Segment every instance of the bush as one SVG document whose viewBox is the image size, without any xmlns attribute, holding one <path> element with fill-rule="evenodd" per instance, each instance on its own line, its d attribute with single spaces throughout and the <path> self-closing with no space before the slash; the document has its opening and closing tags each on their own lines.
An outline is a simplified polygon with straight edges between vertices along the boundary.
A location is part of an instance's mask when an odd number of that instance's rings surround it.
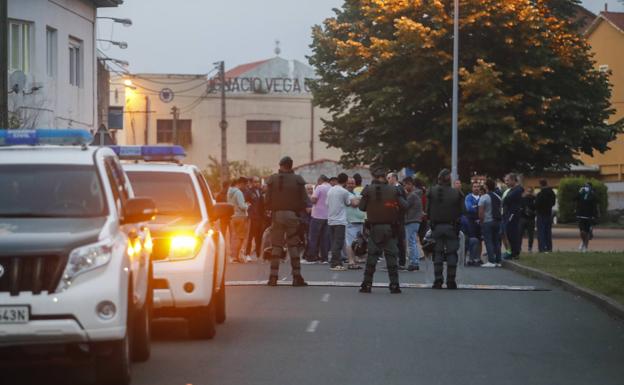
<svg viewBox="0 0 624 385">
<path fill-rule="evenodd" d="M 558 188 L 557 197 L 559 210 L 558 213 L 558 219 L 559 223 L 570 223 L 576 221 L 576 201 L 580 188 L 589 181 L 592 185 L 596 194 L 598 203 L 599 221 L 607 220 L 606 215 L 608 207 L 608 203 L 607 186 L 602 182 L 595 179 L 589 179 L 581 177 L 562 178 Z"/>
</svg>

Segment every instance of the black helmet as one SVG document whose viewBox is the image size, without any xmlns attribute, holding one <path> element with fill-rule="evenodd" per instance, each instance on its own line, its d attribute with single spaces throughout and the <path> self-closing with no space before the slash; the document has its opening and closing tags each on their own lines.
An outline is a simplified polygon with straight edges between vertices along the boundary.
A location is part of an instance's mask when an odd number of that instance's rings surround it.
<svg viewBox="0 0 624 385">
<path fill-rule="evenodd" d="M 386 168 L 380 165 L 375 165 L 371 167 L 371 173 L 374 178 L 381 177 L 385 177 L 386 175 Z"/>
<path fill-rule="evenodd" d="M 289 169 L 291 169 L 293 166 L 293 162 L 292 158 L 288 156 L 284 156 L 279 162 L 279 166 L 283 166 Z"/>
</svg>

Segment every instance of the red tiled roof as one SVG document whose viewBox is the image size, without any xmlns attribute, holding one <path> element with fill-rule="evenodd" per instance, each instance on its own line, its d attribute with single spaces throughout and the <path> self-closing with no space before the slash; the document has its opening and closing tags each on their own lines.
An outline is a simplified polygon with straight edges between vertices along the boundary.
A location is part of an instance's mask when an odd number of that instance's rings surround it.
<svg viewBox="0 0 624 385">
<path fill-rule="evenodd" d="M 271 59 L 267 59 L 265 60 L 259 61 L 240 65 L 231 69 L 225 73 L 225 77 L 228 78 L 235 78 L 240 76 L 262 64 L 269 61 Z"/>
<path fill-rule="evenodd" d="M 624 31 L 624 12 L 601 12 L 601 16 L 610 22 L 619 29 L 621 30 L 619 31 Z"/>
</svg>

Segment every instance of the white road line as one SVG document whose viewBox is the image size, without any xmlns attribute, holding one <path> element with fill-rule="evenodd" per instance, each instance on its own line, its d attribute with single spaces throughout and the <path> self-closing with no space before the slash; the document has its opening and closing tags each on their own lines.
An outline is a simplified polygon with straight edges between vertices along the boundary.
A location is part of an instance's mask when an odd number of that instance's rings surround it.
<svg viewBox="0 0 624 385">
<path fill-rule="evenodd" d="M 330 296 L 330 295 L 331 294 L 328 293 L 324 294 L 321 300 L 323 302 L 329 302 Z"/>
<path fill-rule="evenodd" d="M 306 332 L 310 333 L 314 333 L 316 330 L 320 322 L 321 321 L 316 320 L 312 320 L 314 321 L 311 321 L 307 329 L 306 328 Z"/>
</svg>

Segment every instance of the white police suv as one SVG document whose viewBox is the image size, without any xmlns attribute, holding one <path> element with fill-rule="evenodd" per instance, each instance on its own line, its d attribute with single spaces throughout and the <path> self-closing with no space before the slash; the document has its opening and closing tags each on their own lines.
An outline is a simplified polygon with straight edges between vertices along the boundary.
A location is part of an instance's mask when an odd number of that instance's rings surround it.
<svg viewBox="0 0 624 385">
<path fill-rule="evenodd" d="M 93 139 L 88 132 L 81 130 L 0 130 L 0 346 L 15 352 L 26 346 L 30 349 L 42 345 L 90 354 L 95 358 L 96 377 L 99 383 L 119 385 L 130 383 L 130 359 L 145 360 L 150 356 L 150 331 L 152 300 L 150 255 L 152 247 L 149 229 L 141 223 L 153 218 L 155 211 L 154 202 L 148 198 L 136 198 L 116 155 L 110 148 L 86 146 Z"/>
<path fill-rule="evenodd" d="M 218 220 L 233 215 L 233 206 L 223 203 L 216 203 L 205 179 L 196 166 L 183 164 L 179 161 L 185 156 L 184 148 L 177 146 L 126 146 L 113 148 L 122 160 L 134 160 L 122 163 L 136 194 L 152 198 L 159 209 L 155 220 L 149 224 L 153 238 L 154 292 L 154 302 L 155 316 L 188 318 L 189 333 L 193 338 L 210 339 L 216 334 L 215 324 L 224 322 L 226 318 L 225 301 L 225 244 L 223 236 L 214 224 Z"/>
</svg>

